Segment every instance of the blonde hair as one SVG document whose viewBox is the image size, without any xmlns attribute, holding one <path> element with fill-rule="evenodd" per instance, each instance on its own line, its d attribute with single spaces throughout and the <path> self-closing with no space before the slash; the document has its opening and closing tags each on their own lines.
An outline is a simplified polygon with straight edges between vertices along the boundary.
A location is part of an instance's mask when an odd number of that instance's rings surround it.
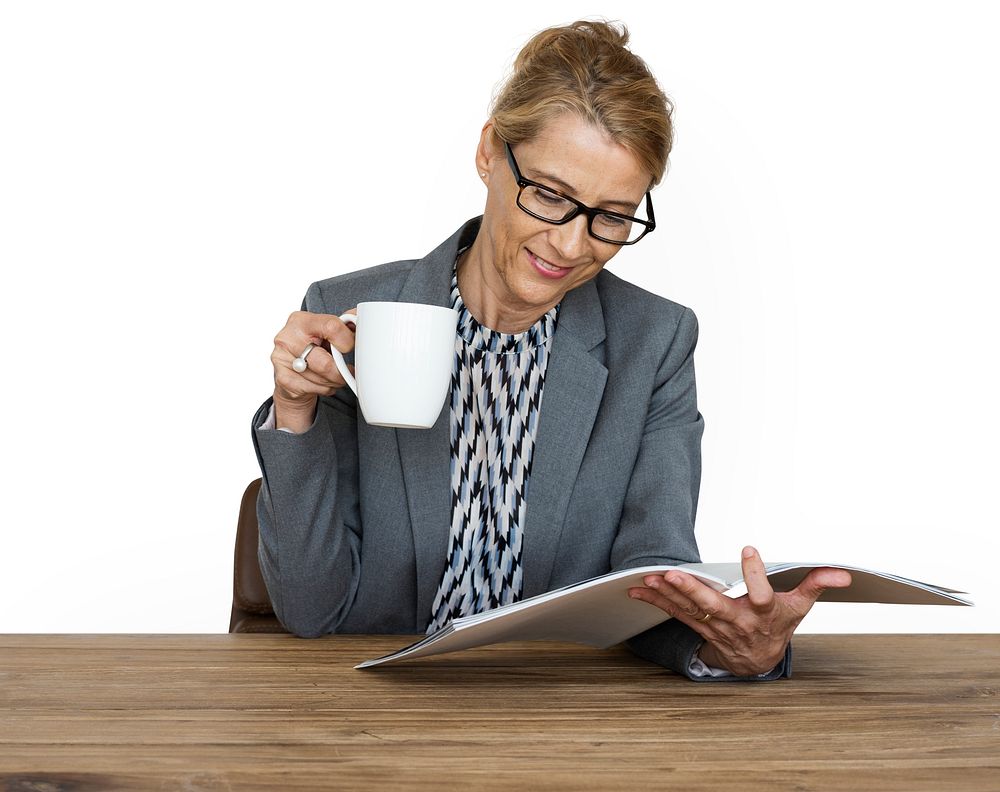
<svg viewBox="0 0 1000 792">
<path fill-rule="evenodd" d="M 672 103 L 660 88 L 644 61 L 626 48 L 629 37 L 627 29 L 622 23 L 580 20 L 566 26 L 546 29 L 534 35 L 517 56 L 512 72 L 500 89 L 492 104 L 491 113 L 496 142 L 514 145 L 534 138 L 550 120 L 566 112 L 572 112 L 605 130 L 613 141 L 627 149 L 651 175 L 651 187 L 662 179 L 673 143 Z"/>
</svg>

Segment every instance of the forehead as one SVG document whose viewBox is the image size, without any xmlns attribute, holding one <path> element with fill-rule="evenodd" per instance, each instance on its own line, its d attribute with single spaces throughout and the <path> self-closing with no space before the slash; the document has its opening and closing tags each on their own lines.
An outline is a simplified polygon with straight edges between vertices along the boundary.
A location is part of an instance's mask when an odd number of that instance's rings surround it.
<svg viewBox="0 0 1000 792">
<path fill-rule="evenodd" d="M 558 179 L 560 183 L 551 186 L 566 188 L 576 199 L 593 204 L 610 201 L 625 201 L 637 205 L 648 189 L 652 176 L 643 169 L 634 155 L 621 145 L 613 141 L 605 130 L 574 115 L 567 113 L 552 120 L 532 139 L 517 145 L 516 156 L 519 167 L 527 178 L 546 183 Z"/>
</svg>

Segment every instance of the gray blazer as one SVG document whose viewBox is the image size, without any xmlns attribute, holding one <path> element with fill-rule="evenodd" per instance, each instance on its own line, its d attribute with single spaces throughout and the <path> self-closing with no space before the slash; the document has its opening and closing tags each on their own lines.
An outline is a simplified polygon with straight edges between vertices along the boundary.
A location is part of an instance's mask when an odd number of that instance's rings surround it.
<svg viewBox="0 0 1000 792">
<path fill-rule="evenodd" d="M 704 424 L 697 408 L 693 359 L 698 324 L 692 311 L 603 271 L 596 278 L 569 292 L 562 302 L 548 364 L 532 470 L 526 494 L 523 557 L 525 598 L 614 570 L 651 564 L 699 561 L 694 526 L 700 479 L 700 444 Z M 446 404 L 431 430 L 400 430 L 370 426 L 361 418 L 353 392 L 346 388 L 320 400 L 314 425 L 301 435 L 261 429 L 273 400 L 268 399 L 254 415 L 252 436 L 264 480 L 258 502 L 260 567 L 278 618 L 291 632 L 304 637 L 332 633 L 423 633 L 430 619 L 432 602 L 445 568 L 451 519 L 449 411 Z M 388 300 L 450 306 L 450 284 L 458 249 L 472 243 L 482 218 L 474 218 L 423 259 L 394 262 L 312 283 L 306 294 L 302 310 L 337 315 L 363 301 Z M 702 639 L 675 619 L 633 638 L 628 645 L 641 656 L 684 674 Z"/>
</svg>

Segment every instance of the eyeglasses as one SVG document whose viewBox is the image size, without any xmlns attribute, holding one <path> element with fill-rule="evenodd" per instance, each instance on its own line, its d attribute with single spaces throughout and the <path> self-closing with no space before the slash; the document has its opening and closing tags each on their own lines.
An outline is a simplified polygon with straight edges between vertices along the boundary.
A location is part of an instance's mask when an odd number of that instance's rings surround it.
<svg viewBox="0 0 1000 792">
<path fill-rule="evenodd" d="M 600 241 L 616 245 L 633 245 L 656 227 L 650 192 L 645 193 L 646 220 L 611 211 L 591 208 L 555 189 L 524 178 L 521 173 L 509 144 L 504 142 L 507 159 L 519 188 L 517 204 L 524 212 L 540 220 L 557 225 L 565 224 L 581 213 L 587 216 L 589 234 Z"/>
</svg>

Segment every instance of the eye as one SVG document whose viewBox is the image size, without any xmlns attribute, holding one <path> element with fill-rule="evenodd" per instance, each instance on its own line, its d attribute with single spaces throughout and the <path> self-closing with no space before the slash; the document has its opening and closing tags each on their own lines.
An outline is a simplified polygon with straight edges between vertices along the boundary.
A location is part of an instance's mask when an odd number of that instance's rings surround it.
<svg viewBox="0 0 1000 792">
<path fill-rule="evenodd" d="M 543 190 L 536 190 L 536 198 L 543 203 L 553 206 L 561 205 L 567 203 L 564 199 L 560 197 Z"/>
<path fill-rule="evenodd" d="M 620 228 L 626 225 L 627 221 L 623 218 L 611 215 L 601 214 L 597 216 L 596 220 L 602 224 L 610 228 Z"/>
</svg>

